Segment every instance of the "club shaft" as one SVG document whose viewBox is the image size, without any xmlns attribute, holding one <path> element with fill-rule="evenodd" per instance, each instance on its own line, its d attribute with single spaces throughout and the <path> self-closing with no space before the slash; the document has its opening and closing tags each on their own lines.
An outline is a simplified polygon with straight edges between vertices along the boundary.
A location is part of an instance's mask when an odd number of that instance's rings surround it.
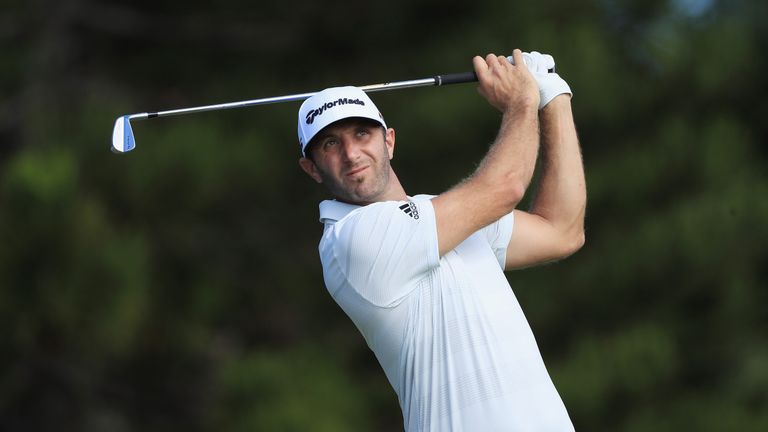
<svg viewBox="0 0 768 432">
<path fill-rule="evenodd" d="M 233 102 L 153 112 L 136 113 L 127 116 L 129 120 L 142 120 L 154 118 L 211 111 L 287 102 L 307 99 L 319 92 L 311 92 L 297 94 Z M 428 78 L 383 83 L 359 86 L 360 89 L 366 92 L 373 92 L 427 86 L 440 86 L 478 81 L 475 72 L 462 72 L 435 76 Z M 514 64 L 514 57 L 510 56 L 506 58 Z M 554 68 L 548 72 L 555 72 Z"/>
<path fill-rule="evenodd" d="M 295 101 L 306 99 L 319 92 L 310 92 L 297 94 L 248 100 L 242 101 L 185 108 L 154 112 L 148 112 L 128 115 L 130 120 L 140 120 L 186 114 L 245 107 Z M 454 74 L 440 75 L 429 78 L 383 83 L 360 86 L 359 88 L 366 92 L 374 92 L 416 87 L 435 86 L 476 81 L 476 76 L 471 72 Z"/>
</svg>

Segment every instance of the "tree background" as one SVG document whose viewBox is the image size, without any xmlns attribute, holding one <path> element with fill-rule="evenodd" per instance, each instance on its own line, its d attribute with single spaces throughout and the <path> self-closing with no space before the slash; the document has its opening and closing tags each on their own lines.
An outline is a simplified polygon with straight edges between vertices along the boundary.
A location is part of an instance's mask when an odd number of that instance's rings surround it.
<svg viewBox="0 0 768 432">
<path fill-rule="evenodd" d="M 586 246 L 566 262 L 507 274 L 534 330 L 547 366 L 578 430 L 652 431 L 768 431 L 768 182 L 766 54 L 768 50 L 767 3 L 756 0 L 574 0 L 452 2 L 392 0 L 385 3 L 341 2 L 159 1 L 3 0 L 0 8 L 0 431 L 85 431 L 401 431 L 402 419 L 395 395 L 362 337 L 325 291 L 316 247 L 321 231 L 316 208 L 325 193 L 298 169 L 294 103 L 134 123 L 138 149 L 121 157 L 108 152 L 112 123 L 121 114 L 304 92 L 342 84 L 367 84 L 469 70 L 473 54 L 509 53 L 515 47 L 552 53 L 575 94 L 573 104 L 585 160 L 589 193 Z M 440 193 L 471 172 L 495 136 L 500 117 L 469 85 L 384 92 L 372 96 L 399 135 L 395 167 L 409 193 Z"/>
</svg>

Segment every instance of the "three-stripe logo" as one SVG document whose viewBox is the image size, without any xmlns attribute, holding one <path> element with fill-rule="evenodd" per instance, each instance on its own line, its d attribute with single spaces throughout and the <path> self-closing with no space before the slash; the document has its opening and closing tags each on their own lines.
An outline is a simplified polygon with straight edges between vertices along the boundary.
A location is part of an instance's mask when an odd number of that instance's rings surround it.
<svg viewBox="0 0 768 432">
<path fill-rule="evenodd" d="M 409 201 L 407 203 L 400 206 L 399 207 L 403 212 L 414 219 L 419 219 L 419 215 L 418 210 L 416 206 L 413 202 Z"/>
</svg>

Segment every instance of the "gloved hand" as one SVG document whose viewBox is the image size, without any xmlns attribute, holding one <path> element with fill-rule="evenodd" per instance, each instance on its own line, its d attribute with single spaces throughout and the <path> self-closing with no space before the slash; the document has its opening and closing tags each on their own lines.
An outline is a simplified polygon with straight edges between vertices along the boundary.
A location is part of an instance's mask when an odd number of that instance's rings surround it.
<svg viewBox="0 0 768 432">
<path fill-rule="evenodd" d="M 547 72 L 555 67 L 555 63 L 554 58 L 550 55 L 533 51 L 529 53 L 523 53 L 523 57 L 527 67 L 534 77 L 537 82 L 539 88 L 540 96 L 539 110 L 543 109 L 552 99 L 561 94 L 568 94 L 572 96 L 572 91 L 566 82 L 555 72 Z"/>
</svg>

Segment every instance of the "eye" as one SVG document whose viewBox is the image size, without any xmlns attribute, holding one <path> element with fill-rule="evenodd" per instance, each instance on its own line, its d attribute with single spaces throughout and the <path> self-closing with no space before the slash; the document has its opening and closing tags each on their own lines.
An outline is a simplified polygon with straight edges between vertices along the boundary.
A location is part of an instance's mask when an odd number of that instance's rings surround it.
<svg viewBox="0 0 768 432">
<path fill-rule="evenodd" d="M 327 138 L 321 142 L 321 148 L 326 149 L 328 149 L 336 144 L 337 144 L 337 140 L 334 138 Z"/>
<path fill-rule="evenodd" d="M 366 128 L 362 128 L 357 130 L 357 135 L 360 136 L 365 136 L 370 134 L 370 131 Z"/>
</svg>

